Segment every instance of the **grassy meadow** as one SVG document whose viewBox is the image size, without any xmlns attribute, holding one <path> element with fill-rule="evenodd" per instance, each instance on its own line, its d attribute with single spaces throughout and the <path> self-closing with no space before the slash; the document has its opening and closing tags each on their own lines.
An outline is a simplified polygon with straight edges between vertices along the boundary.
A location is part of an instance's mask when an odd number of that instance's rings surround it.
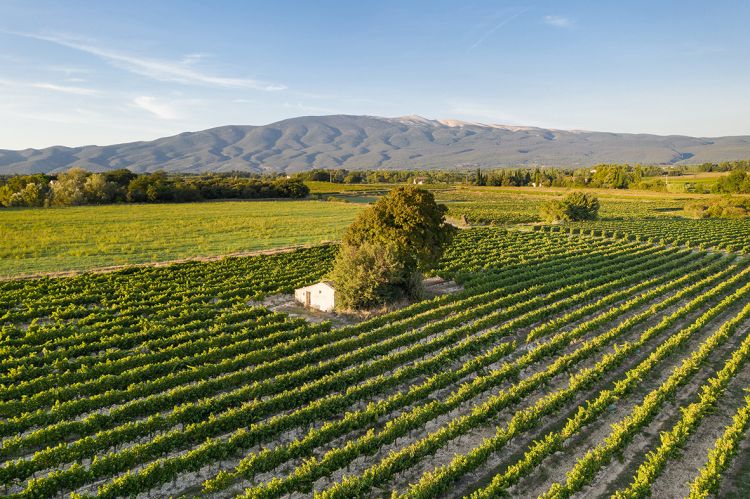
<svg viewBox="0 0 750 499">
<path fill-rule="evenodd" d="M 435 193 L 437 200 L 449 207 L 449 216 L 455 219 L 465 217 L 470 224 L 482 224 L 505 225 L 539 222 L 539 210 L 544 203 L 555 197 L 560 197 L 574 189 L 556 188 L 502 187 L 487 187 L 461 186 L 454 189 Z M 599 189 L 588 189 L 585 191 L 595 194 L 601 202 L 600 218 L 605 220 L 644 219 L 680 216 L 686 202 L 700 195 L 659 193 L 646 191 Z"/>
<path fill-rule="evenodd" d="M 39 273 L 87 269 L 110 266 L 247 252 L 337 239 L 363 205 L 348 203 L 305 201 L 229 201 L 176 204 L 111 205 L 58 208 L 25 208 L 0 210 L 0 276 L 14 276 Z"/>
</svg>

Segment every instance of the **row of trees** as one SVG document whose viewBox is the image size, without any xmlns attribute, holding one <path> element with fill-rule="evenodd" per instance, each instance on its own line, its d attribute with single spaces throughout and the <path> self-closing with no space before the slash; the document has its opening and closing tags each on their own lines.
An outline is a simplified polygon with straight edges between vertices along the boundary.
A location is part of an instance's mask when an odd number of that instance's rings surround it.
<svg viewBox="0 0 750 499">
<path fill-rule="evenodd" d="M 309 193 L 309 188 L 299 179 L 290 179 L 282 176 L 270 177 L 253 177 L 215 174 L 199 176 L 171 175 L 161 172 L 146 174 L 136 174 L 124 169 L 101 173 L 91 173 L 79 168 L 74 168 L 57 175 L 45 175 L 41 174 L 9 177 L 0 181 L 0 205 L 7 207 L 22 206 L 69 206 L 89 204 L 104 204 L 126 202 L 182 202 L 218 199 L 299 198 L 305 198 Z"/>
<path fill-rule="evenodd" d="M 466 182 L 469 178 L 465 172 L 442 170 L 356 170 L 352 171 L 345 169 L 313 169 L 313 170 L 297 173 L 293 177 L 308 181 L 320 181 L 345 184 L 407 183 L 411 183 L 416 179 L 422 180 L 428 183 L 455 183 Z"/>
<path fill-rule="evenodd" d="M 750 170 L 750 160 L 738 160 L 734 161 L 727 161 L 719 163 L 713 163 L 709 162 L 703 163 L 697 166 L 698 171 L 705 172 L 725 172 L 737 169 L 746 170 Z"/>
<path fill-rule="evenodd" d="M 373 170 L 351 171 L 344 169 L 317 169 L 295 174 L 296 178 L 309 181 L 321 181 L 345 184 L 408 183 L 428 183 L 465 184 L 484 186 L 525 186 L 566 187 L 579 188 L 584 187 L 626 189 L 666 190 L 664 176 L 675 177 L 689 172 L 706 171 L 726 171 L 748 162 L 739 161 L 723 163 L 716 165 L 710 163 L 698 166 L 670 166 L 666 167 L 622 164 L 601 164 L 590 167 L 574 169 L 548 168 L 504 168 L 483 170 L 479 168 L 470 171 L 422 170 Z"/>
</svg>

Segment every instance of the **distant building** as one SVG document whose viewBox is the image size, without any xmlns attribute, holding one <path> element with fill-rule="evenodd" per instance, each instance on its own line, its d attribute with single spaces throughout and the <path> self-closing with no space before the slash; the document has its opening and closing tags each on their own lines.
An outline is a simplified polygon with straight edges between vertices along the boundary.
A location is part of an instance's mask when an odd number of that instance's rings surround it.
<svg viewBox="0 0 750 499">
<path fill-rule="evenodd" d="M 426 183 L 428 179 L 426 178 L 428 177 L 414 177 L 413 182 L 413 184 L 418 185 L 422 185 Z"/>
<path fill-rule="evenodd" d="M 333 311 L 335 307 L 335 290 L 331 282 L 323 281 L 312 285 L 296 289 L 295 292 L 295 300 L 304 305 L 305 307 L 319 310 L 325 312 Z"/>
</svg>

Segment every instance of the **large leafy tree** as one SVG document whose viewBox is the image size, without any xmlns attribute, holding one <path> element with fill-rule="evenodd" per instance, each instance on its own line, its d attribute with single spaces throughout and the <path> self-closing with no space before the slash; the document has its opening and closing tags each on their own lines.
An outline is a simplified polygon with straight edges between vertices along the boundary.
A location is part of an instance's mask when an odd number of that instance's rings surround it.
<svg viewBox="0 0 750 499">
<path fill-rule="evenodd" d="M 554 200 L 549 202 L 542 206 L 540 214 L 543 220 L 550 222 L 561 221 L 571 221 L 594 220 L 598 217 L 598 212 L 600 205 L 598 199 L 593 195 L 576 191 L 569 194 L 561 200 Z"/>
<path fill-rule="evenodd" d="M 331 278 L 337 290 L 339 303 L 346 308 L 360 308 L 386 302 L 404 295 L 417 296 L 421 291 L 421 272 L 431 269 L 437 264 L 456 229 L 445 221 L 446 207 L 436 203 L 433 195 L 429 191 L 413 186 L 403 186 L 391 190 L 389 194 L 380 198 L 374 205 L 360 213 L 344 235 L 341 248 Z"/>
<path fill-rule="evenodd" d="M 50 186 L 51 190 L 53 204 L 61 206 L 67 206 L 85 204 L 86 200 L 86 193 L 84 187 L 88 174 L 84 169 L 74 167 L 65 172 L 58 175 L 56 180 L 51 182 Z"/>
</svg>

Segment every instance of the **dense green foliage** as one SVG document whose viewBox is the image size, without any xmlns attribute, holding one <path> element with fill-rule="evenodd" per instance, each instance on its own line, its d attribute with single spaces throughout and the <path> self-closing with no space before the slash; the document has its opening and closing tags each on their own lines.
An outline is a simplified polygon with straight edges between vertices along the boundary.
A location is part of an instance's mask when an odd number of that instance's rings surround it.
<svg viewBox="0 0 750 499">
<path fill-rule="evenodd" d="M 575 191 L 567 195 L 560 200 L 552 200 L 543 205 L 540 212 L 540 216 L 543 220 L 548 222 L 597 220 L 600 205 L 598 198 L 590 194 Z"/>
<path fill-rule="evenodd" d="M 686 214 L 692 218 L 700 219 L 701 218 L 745 218 L 750 216 L 750 198 L 736 198 L 722 197 L 697 201 L 693 201 L 686 204 L 684 210 Z"/>
<path fill-rule="evenodd" d="M 421 296 L 421 273 L 434 267 L 440 259 L 445 248 L 457 230 L 445 221 L 446 206 L 435 203 L 433 193 L 415 186 L 404 186 L 395 188 L 360 213 L 344 234 L 340 253 L 330 277 L 335 287 L 340 306 L 344 308 L 367 308 L 376 304 L 387 303 L 403 296 L 414 298 Z"/>
<path fill-rule="evenodd" d="M 385 303 L 392 302 L 420 288 L 406 281 L 410 275 L 405 269 L 395 245 L 385 244 L 375 244 L 366 242 L 357 246 L 346 244 L 342 245 L 335 261 L 333 270 L 329 276 L 336 289 L 337 308 L 347 310 L 369 308 Z"/>
<path fill-rule="evenodd" d="M 309 188 L 299 180 L 280 177 L 269 179 L 232 175 L 210 175 L 198 176 L 168 175 L 162 172 L 137 175 L 125 169 L 111 171 L 103 173 L 89 173 L 79 168 L 73 168 L 56 176 L 42 175 L 13 176 L 0 181 L 0 205 L 5 207 L 72 206 L 88 204 L 104 204 L 124 202 L 184 202 L 215 199 L 301 198 L 309 195 Z"/>
<path fill-rule="evenodd" d="M 727 193 L 750 193 L 750 175 L 747 168 L 742 169 L 734 169 L 725 177 L 719 179 L 716 186 L 716 192 Z"/>
</svg>

